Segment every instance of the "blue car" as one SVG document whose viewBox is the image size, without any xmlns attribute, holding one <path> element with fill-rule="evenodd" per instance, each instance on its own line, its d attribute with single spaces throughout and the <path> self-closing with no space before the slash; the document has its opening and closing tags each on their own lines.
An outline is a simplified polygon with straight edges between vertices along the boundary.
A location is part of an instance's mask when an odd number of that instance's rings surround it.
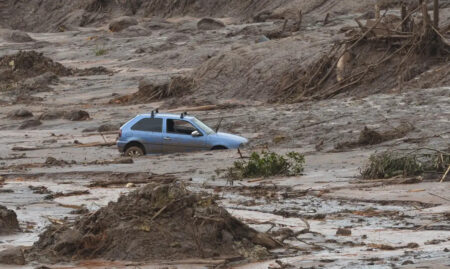
<svg viewBox="0 0 450 269">
<path fill-rule="evenodd" d="M 120 129 L 119 136 L 117 144 L 119 151 L 126 156 L 135 157 L 150 154 L 163 153 L 190 152 L 203 150 L 236 149 L 241 147 L 249 141 L 247 139 L 239 136 L 215 131 L 196 118 L 185 113 L 179 114 L 166 114 L 153 112 L 150 114 L 142 114 L 137 116 L 126 123 Z"/>
</svg>

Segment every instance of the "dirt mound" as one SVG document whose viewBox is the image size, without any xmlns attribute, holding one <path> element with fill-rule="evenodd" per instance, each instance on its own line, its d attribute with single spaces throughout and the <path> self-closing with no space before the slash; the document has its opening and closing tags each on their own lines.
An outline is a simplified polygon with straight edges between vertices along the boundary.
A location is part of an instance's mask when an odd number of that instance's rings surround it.
<svg viewBox="0 0 450 269">
<path fill-rule="evenodd" d="M 5 207 L 1 205 L 0 206 L 0 234 L 7 234 L 16 232 L 20 230 L 19 225 L 16 214 L 13 210 L 9 210 Z"/>
<path fill-rule="evenodd" d="M 150 102 L 164 99 L 172 97 L 179 97 L 191 92 L 191 91 L 194 86 L 194 82 L 192 78 L 184 76 L 176 76 L 167 81 L 157 81 L 144 79 L 139 82 L 139 89 L 136 93 L 112 99 L 109 103 L 116 104 L 133 104 L 146 103 Z"/>
<path fill-rule="evenodd" d="M 49 84 L 50 85 L 58 82 L 58 77 L 75 75 L 84 76 L 104 74 L 111 74 L 111 71 L 102 66 L 85 69 L 78 69 L 68 68 L 36 51 L 20 51 L 17 53 L 0 57 L 0 91 L 15 90 L 16 94 L 23 95 L 32 91 L 36 92 L 41 91 L 46 91 L 50 90 Z"/>
<path fill-rule="evenodd" d="M 45 262 L 51 262 L 97 258 L 134 261 L 221 257 L 231 255 L 235 256 L 258 245 L 273 249 L 279 244 L 265 234 L 257 232 L 233 217 L 224 209 L 218 206 L 211 196 L 203 196 L 189 192 L 181 183 L 173 183 L 159 185 L 148 185 L 125 196 L 121 196 L 117 202 L 111 202 L 105 207 L 90 215 L 84 216 L 73 225 L 52 225 L 44 232 L 33 246 L 28 256 L 32 260 L 36 259 Z"/>
<path fill-rule="evenodd" d="M 6 87 L 23 80 L 41 75 L 45 73 L 50 72 L 59 76 L 67 76 L 72 74 L 71 69 L 64 67 L 62 64 L 55 62 L 41 53 L 34 51 L 21 51 L 12 55 L 7 55 L 0 58 L 0 76 L 1 80 L 0 85 L 1 88 Z"/>
<path fill-rule="evenodd" d="M 196 83 L 196 87 L 192 96 L 188 96 L 187 99 L 200 100 L 205 103 L 211 102 L 216 104 L 218 99 L 233 99 L 257 101 L 265 102 L 271 99 L 278 88 L 281 81 L 287 70 L 295 70 L 299 67 L 307 67 L 327 52 L 330 45 L 330 41 L 321 37 L 306 34 L 303 38 L 293 37 L 256 44 L 223 53 L 210 59 L 204 63 L 194 71 L 193 76 Z M 309 48 L 304 50 L 300 48 Z"/>
<path fill-rule="evenodd" d="M 421 17 L 417 14 L 411 17 L 402 18 L 392 15 L 383 16 L 375 20 L 367 20 L 365 24 L 357 20 L 359 28 L 347 32 L 348 37 L 331 48 L 329 52 L 307 68 L 298 68 L 293 73 L 292 70 L 287 71 L 278 90 L 279 94 L 277 101 L 294 102 L 313 99 L 325 99 L 335 97 L 351 96 L 362 97 L 375 93 L 397 91 L 403 90 L 406 85 L 410 85 L 415 78 L 429 70 L 446 63 L 450 52 L 450 44 L 431 24 L 428 13 L 424 4 Z M 440 82 L 426 86 L 428 87 L 439 86 Z M 398 29 L 394 34 L 391 29 Z M 446 69 L 440 71 L 446 74 Z"/>
<path fill-rule="evenodd" d="M 6 40 L 11 42 L 22 43 L 35 41 L 26 33 L 18 30 L 10 30 L 12 31 L 6 30 L 8 31 L 3 31 L 5 32 L 0 35 Z"/>
</svg>

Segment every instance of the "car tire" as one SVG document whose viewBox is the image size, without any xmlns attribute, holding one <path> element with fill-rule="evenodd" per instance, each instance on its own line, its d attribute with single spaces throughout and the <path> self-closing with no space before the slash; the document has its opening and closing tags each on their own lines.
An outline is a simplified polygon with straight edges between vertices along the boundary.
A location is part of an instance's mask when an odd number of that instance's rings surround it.
<svg viewBox="0 0 450 269">
<path fill-rule="evenodd" d="M 142 148 L 138 146 L 132 146 L 128 148 L 127 148 L 124 153 L 125 156 L 134 158 L 135 157 L 139 157 L 144 155 L 144 152 Z"/>
</svg>

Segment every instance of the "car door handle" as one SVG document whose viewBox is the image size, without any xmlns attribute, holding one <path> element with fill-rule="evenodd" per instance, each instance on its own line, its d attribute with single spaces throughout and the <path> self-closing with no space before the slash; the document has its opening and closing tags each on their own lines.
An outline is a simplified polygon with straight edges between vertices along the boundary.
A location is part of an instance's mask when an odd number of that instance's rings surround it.
<svg viewBox="0 0 450 269">
<path fill-rule="evenodd" d="M 164 140 L 171 140 L 171 138 L 169 137 L 164 137 Z"/>
</svg>

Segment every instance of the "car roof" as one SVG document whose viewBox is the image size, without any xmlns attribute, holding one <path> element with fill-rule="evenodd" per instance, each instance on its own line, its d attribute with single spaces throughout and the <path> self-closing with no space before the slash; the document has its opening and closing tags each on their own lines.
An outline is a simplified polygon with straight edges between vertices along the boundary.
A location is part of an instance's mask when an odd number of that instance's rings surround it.
<svg viewBox="0 0 450 269">
<path fill-rule="evenodd" d="M 155 113 L 154 116 L 156 118 L 163 118 L 176 119 L 180 119 L 181 117 L 181 112 L 180 114 L 162 113 Z M 146 117 L 151 117 L 151 114 L 140 114 L 135 117 L 143 118 Z M 194 116 L 186 115 L 184 115 L 183 119 L 187 119 L 190 120 L 195 118 Z"/>
</svg>

